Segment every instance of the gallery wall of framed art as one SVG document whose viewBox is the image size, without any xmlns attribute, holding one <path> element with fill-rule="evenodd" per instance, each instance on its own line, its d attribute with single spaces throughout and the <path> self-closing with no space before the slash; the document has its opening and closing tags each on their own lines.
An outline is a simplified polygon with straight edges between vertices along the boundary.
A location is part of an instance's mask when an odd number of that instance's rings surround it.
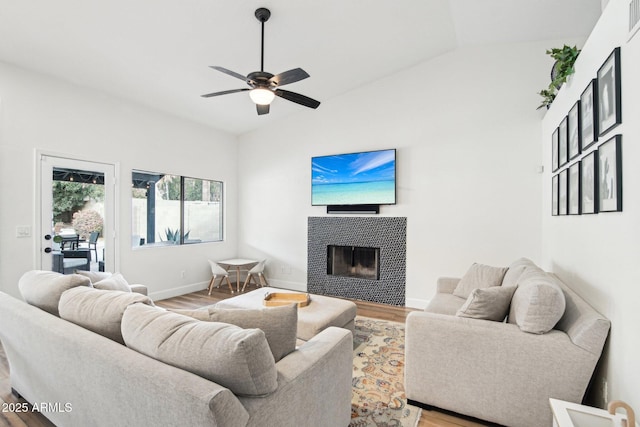
<svg viewBox="0 0 640 427">
<path fill-rule="evenodd" d="M 553 132 L 551 140 L 552 196 L 552 216 L 595 214 L 601 212 L 622 212 L 622 135 L 610 132 L 622 122 L 622 104 L 620 47 L 616 47 L 598 69 L 596 77 L 591 80 Z"/>
<path fill-rule="evenodd" d="M 574 65 L 574 73 L 559 90 L 552 106 L 541 114 L 540 150 L 542 170 L 537 176 L 540 187 L 540 212 L 542 227 L 540 264 L 585 297 L 591 305 L 612 321 L 612 334 L 607 345 L 609 350 L 592 380 L 593 385 L 585 398 L 593 406 L 605 407 L 612 399 L 631 398 L 633 407 L 640 407 L 640 370 L 634 368 L 638 359 L 630 360 L 628 356 L 637 350 L 637 332 L 624 326 L 640 324 L 640 311 L 637 306 L 640 296 L 638 257 L 640 248 L 640 170 L 640 120 L 640 31 L 630 38 L 629 29 L 631 3 L 639 4 L 640 0 L 611 0 L 606 3 L 594 29 L 584 42 L 575 40 L 581 51 Z M 553 135 L 578 100 L 580 103 L 581 153 L 567 163 L 554 167 L 553 160 L 558 154 L 550 153 L 556 140 Z M 575 164 L 579 164 L 580 215 L 572 214 L 571 185 Z M 557 215 L 560 173 L 567 170 L 567 215 Z M 599 102 L 605 93 L 609 100 L 606 104 Z M 608 113 L 606 119 L 599 117 L 599 111 Z M 600 84 L 608 80 L 606 91 Z M 568 42 L 575 43 L 567 39 L 554 44 Z"/>
</svg>

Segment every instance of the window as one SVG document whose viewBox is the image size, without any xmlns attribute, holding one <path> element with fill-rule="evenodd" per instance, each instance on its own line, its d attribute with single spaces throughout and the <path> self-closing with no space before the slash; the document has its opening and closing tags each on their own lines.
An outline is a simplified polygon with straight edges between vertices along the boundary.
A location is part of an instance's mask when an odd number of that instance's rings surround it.
<svg viewBox="0 0 640 427">
<path fill-rule="evenodd" d="M 132 246 L 190 244 L 223 240 L 222 182 L 158 173 L 133 170 L 132 175 Z"/>
</svg>

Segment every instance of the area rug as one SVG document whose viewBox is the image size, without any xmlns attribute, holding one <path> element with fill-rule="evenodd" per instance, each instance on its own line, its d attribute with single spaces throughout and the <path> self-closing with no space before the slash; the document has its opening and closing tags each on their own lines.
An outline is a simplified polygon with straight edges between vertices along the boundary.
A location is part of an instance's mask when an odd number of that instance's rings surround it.
<svg viewBox="0 0 640 427">
<path fill-rule="evenodd" d="M 350 427 L 415 427 L 420 419 L 421 409 L 408 404 L 404 392 L 404 324 L 357 316 L 355 322 L 354 347 L 354 363 L 352 385 L 352 406 Z"/>
</svg>

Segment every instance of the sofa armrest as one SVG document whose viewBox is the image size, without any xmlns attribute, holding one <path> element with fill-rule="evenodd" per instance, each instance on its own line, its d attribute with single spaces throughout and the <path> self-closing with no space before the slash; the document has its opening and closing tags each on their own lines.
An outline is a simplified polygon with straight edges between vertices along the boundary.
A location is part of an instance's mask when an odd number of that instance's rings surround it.
<svg viewBox="0 0 640 427">
<path fill-rule="evenodd" d="M 137 293 L 145 295 L 148 295 L 148 290 L 146 286 L 141 284 L 129 284 L 131 291 Z"/>
<path fill-rule="evenodd" d="M 549 397 L 580 403 L 599 357 L 573 344 L 565 332 L 554 330 L 542 335 L 531 334 L 520 331 L 518 325 L 423 312 L 412 312 L 407 316 L 405 346 L 405 390 L 408 398 L 417 401 L 505 425 L 516 426 L 528 426 L 551 425 L 552 417 L 548 402 Z"/>
<path fill-rule="evenodd" d="M 452 294 L 456 287 L 458 283 L 461 279 L 460 278 L 446 277 L 439 277 L 437 280 L 437 293 L 447 293 Z"/>
<path fill-rule="evenodd" d="M 342 328 L 328 327 L 279 361 L 276 365 L 278 370 L 278 389 L 273 393 L 265 397 L 238 397 L 251 416 L 247 426 L 274 426 L 278 425 L 315 426 L 346 426 L 350 423 L 351 409 L 351 391 L 353 356 L 353 337 L 350 331 Z"/>
</svg>

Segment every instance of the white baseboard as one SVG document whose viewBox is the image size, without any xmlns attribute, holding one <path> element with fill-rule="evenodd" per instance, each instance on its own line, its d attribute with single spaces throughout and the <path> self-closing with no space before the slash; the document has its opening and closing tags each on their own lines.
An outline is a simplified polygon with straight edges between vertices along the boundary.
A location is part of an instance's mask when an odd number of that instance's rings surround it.
<svg viewBox="0 0 640 427">
<path fill-rule="evenodd" d="M 155 301 L 161 300 L 190 293 L 199 291 L 207 288 L 209 283 L 210 282 L 204 281 L 206 282 L 201 282 L 178 287 L 160 291 L 148 293 L 150 298 Z"/>
<path fill-rule="evenodd" d="M 208 287 L 209 282 L 205 281 L 160 291 L 156 292 L 150 292 L 149 297 L 154 301 L 166 299 L 186 294 L 203 290 Z M 270 286 L 278 288 L 306 292 L 306 284 L 302 283 L 285 281 L 276 279 L 268 279 Z M 234 289 L 235 291 L 235 281 L 233 281 Z"/>
<path fill-rule="evenodd" d="M 405 306 L 409 308 L 425 309 L 428 304 L 429 304 L 430 300 L 416 299 L 412 298 L 408 298 L 405 302 Z"/>
<path fill-rule="evenodd" d="M 160 291 L 149 293 L 149 296 L 152 300 L 157 301 L 207 289 L 209 282 L 207 281 L 196 283 L 187 285 Z M 307 288 L 306 284 L 304 283 L 274 279 L 269 279 L 269 285 L 273 287 L 297 291 L 306 292 Z M 423 309 L 428 305 L 430 300 L 417 299 L 413 298 L 407 298 L 405 302 L 405 307 L 410 308 Z"/>
</svg>

